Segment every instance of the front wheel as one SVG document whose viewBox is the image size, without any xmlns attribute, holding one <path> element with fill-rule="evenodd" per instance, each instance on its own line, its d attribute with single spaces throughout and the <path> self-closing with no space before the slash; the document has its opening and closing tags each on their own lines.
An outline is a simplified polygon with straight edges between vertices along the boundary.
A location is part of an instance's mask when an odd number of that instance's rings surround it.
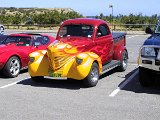
<svg viewBox="0 0 160 120">
<path fill-rule="evenodd" d="M 4 68 L 3 69 L 3 73 L 6 77 L 10 77 L 13 78 L 18 76 L 20 71 L 20 69 L 21 67 L 19 58 L 15 56 L 14 56 L 10 58 L 7 62 Z"/>
<path fill-rule="evenodd" d="M 44 78 L 43 76 L 35 76 L 33 77 L 34 76 L 31 77 L 32 81 L 37 82 L 42 82 Z"/>
<path fill-rule="evenodd" d="M 118 66 L 118 70 L 121 71 L 121 72 L 126 70 L 128 65 L 128 54 L 126 50 L 125 49 L 122 55 L 122 58 L 120 62 L 120 66 Z"/>
<path fill-rule="evenodd" d="M 85 79 L 83 81 L 86 86 L 91 87 L 96 86 L 98 82 L 99 78 L 99 71 L 97 63 L 94 62 L 92 65 L 91 69 L 89 73 Z"/>
</svg>

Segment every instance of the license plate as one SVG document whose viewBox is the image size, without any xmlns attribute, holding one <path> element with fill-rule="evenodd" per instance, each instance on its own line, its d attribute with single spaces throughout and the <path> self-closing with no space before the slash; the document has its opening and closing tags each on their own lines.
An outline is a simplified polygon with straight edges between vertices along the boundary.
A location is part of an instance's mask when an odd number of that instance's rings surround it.
<svg viewBox="0 0 160 120">
<path fill-rule="evenodd" d="M 58 73 L 49 73 L 49 77 L 62 77 L 62 75 Z"/>
</svg>

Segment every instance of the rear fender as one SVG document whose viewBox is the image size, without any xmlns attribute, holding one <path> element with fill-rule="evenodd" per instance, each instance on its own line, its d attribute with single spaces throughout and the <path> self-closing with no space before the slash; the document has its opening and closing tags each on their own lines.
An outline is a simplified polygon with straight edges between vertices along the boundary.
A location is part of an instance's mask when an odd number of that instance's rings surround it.
<svg viewBox="0 0 160 120">
<path fill-rule="evenodd" d="M 127 50 L 125 46 L 119 46 L 121 47 L 117 47 L 114 52 L 114 56 L 113 59 L 116 60 L 121 60 L 122 59 L 122 55 L 125 50 L 127 53 Z"/>
</svg>

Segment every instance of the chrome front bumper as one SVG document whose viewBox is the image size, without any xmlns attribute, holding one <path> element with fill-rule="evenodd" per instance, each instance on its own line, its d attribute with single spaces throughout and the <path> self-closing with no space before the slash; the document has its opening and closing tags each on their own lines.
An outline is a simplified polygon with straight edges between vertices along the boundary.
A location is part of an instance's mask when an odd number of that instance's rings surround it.
<svg viewBox="0 0 160 120">
<path fill-rule="evenodd" d="M 151 70 L 158 71 L 160 72 L 160 61 L 153 59 L 146 58 L 140 57 L 139 66 L 142 67 L 147 68 Z"/>
</svg>

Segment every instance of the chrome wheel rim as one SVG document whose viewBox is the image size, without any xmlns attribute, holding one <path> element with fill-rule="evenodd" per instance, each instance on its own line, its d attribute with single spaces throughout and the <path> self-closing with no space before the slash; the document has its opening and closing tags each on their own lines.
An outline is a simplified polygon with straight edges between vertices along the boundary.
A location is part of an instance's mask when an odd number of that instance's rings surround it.
<svg viewBox="0 0 160 120">
<path fill-rule="evenodd" d="M 99 77 L 98 70 L 95 66 L 93 69 L 92 67 L 91 74 L 91 79 L 93 82 L 97 81 Z"/>
<path fill-rule="evenodd" d="M 122 63 L 124 68 L 128 67 L 127 66 L 127 61 L 128 61 L 127 57 L 127 53 L 125 51 L 123 58 L 123 62 Z"/>
<path fill-rule="evenodd" d="M 15 59 L 13 59 L 10 63 L 10 73 L 13 75 L 17 75 L 19 73 L 20 69 L 20 65 L 19 60 Z"/>
</svg>

